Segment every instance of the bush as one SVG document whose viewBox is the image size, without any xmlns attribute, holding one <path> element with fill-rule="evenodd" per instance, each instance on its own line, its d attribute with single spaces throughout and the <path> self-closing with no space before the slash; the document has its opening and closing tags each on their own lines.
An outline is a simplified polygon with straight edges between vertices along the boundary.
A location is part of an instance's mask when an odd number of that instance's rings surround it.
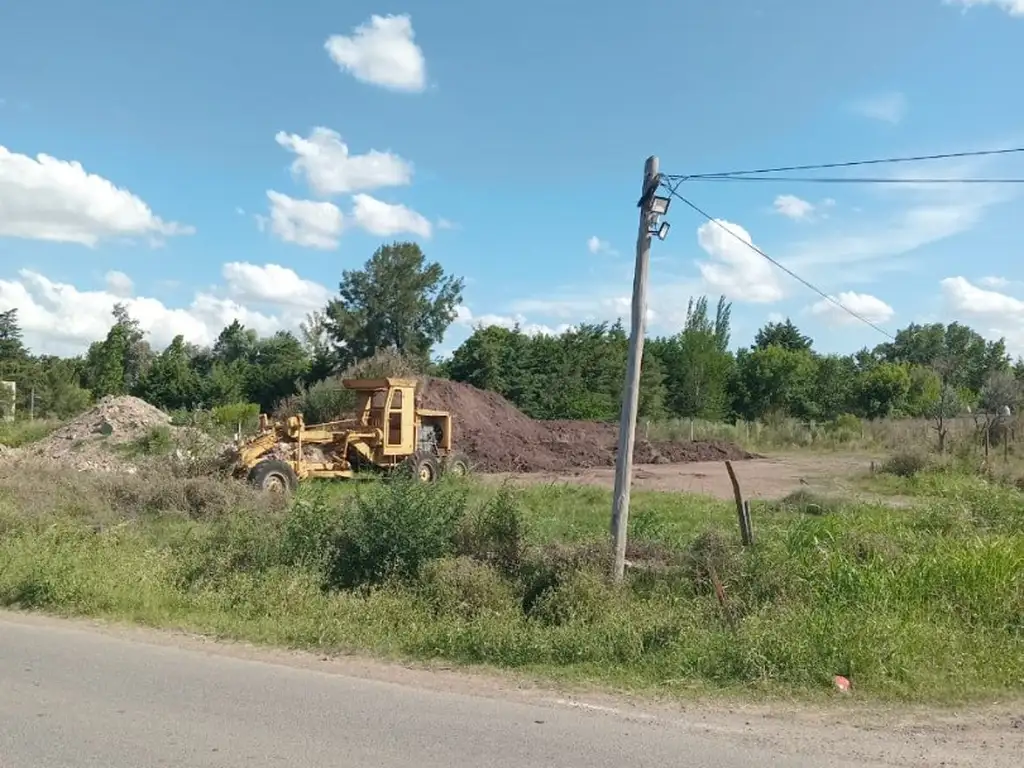
<svg viewBox="0 0 1024 768">
<path fill-rule="evenodd" d="M 426 564 L 421 573 L 420 594 L 436 615 L 457 617 L 469 620 L 479 617 L 512 614 L 518 611 L 512 586 L 494 569 L 469 557 L 437 559 Z"/>
<path fill-rule="evenodd" d="M 544 591 L 535 602 L 530 612 L 531 617 L 549 626 L 561 626 L 569 624 L 593 624 L 598 622 L 620 598 L 602 575 L 588 569 L 569 572 L 554 586 Z"/>
<path fill-rule="evenodd" d="M 427 484 L 403 478 L 373 485 L 367 489 L 359 489 L 354 497 L 350 498 L 342 515 L 342 528 L 335 538 L 328 568 L 328 584 L 333 587 L 349 588 L 378 584 L 392 577 L 402 580 L 414 579 L 425 562 L 453 553 L 457 531 L 466 511 L 467 494 L 465 489 L 454 484 Z"/>
<path fill-rule="evenodd" d="M 519 573 L 526 545 L 526 528 L 519 496 L 514 490 L 505 486 L 475 513 L 467 517 L 459 533 L 458 548 L 459 553 L 473 557 L 498 569 L 509 577 Z"/>
<path fill-rule="evenodd" d="M 51 420 L 37 420 L 0 421 L 0 444 L 11 448 L 20 447 L 41 440 L 46 437 L 59 426 L 59 422 Z"/>
<path fill-rule="evenodd" d="M 227 429 L 233 432 L 241 425 L 243 434 L 251 433 L 255 431 L 258 425 L 260 406 L 256 403 L 240 402 L 217 406 L 211 410 L 211 419 L 214 424 L 223 429 Z"/>
<path fill-rule="evenodd" d="M 915 451 L 905 450 L 896 453 L 881 465 L 881 472 L 905 478 L 913 477 L 928 467 L 929 462 L 927 456 Z"/>
</svg>

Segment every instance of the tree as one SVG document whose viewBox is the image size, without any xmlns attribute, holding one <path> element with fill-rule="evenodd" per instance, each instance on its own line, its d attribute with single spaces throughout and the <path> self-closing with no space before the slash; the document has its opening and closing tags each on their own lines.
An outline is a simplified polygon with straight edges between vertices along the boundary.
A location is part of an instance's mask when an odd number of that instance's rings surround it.
<svg viewBox="0 0 1024 768">
<path fill-rule="evenodd" d="M 804 418 L 810 415 L 809 398 L 815 377 L 816 359 L 808 349 L 791 349 L 780 345 L 772 344 L 767 346 L 750 350 L 741 350 L 736 359 L 736 374 L 733 381 L 734 407 L 737 414 L 749 420 L 759 419 L 769 415 L 781 414 Z"/>
<path fill-rule="evenodd" d="M 285 331 L 281 331 L 268 338 L 257 341 L 250 357 L 246 387 L 248 400 L 259 404 L 263 410 L 269 411 L 281 400 L 295 393 L 301 381 L 305 376 L 309 367 L 309 357 L 307 351 L 293 334 Z"/>
<path fill-rule="evenodd" d="M 858 413 L 869 419 L 885 418 L 900 410 L 905 404 L 910 388 L 911 379 L 908 366 L 902 364 L 883 362 L 860 375 L 857 384 L 857 390 L 854 396 Z"/>
<path fill-rule="evenodd" d="M 764 349 L 770 346 L 777 346 L 792 351 L 810 350 L 812 346 L 812 339 L 800 332 L 788 317 L 782 322 L 769 322 L 758 331 L 755 337 L 754 346 L 759 349 Z"/>
<path fill-rule="evenodd" d="M 708 317 L 707 297 L 703 296 L 696 300 L 690 298 L 684 327 L 678 335 L 665 339 L 653 339 L 649 346 L 655 358 L 659 360 L 664 374 L 667 406 L 672 413 L 685 417 L 699 417 L 711 420 L 723 419 L 729 409 L 728 382 L 733 366 L 733 359 L 729 351 L 731 304 L 727 303 L 724 296 L 719 299 L 714 320 Z"/>
<path fill-rule="evenodd" d="M 380 349 L 392 349 L 407 357 L 427 363 L 433 345 L 441 341 L 444 333 L 454 320 L 462 299 L 463 279 L 446 275 L 440 263 L 428 261 L 417 243 L 396 242 L 379 248 L 360 270 L 345 270 L 339 285 L 339 295 L 325 307 L 324 323 L 340 368 L 371 356 Z"/>
<path fill-rule="evenodd" d="M 86 384 L 95 397 L 126 394 L 135 391 L 153 357 L 152 352 L 137 320 L 131 318 L 124 304 L 116 303 L 112 311 L 115 321 L 104 341 L 92 343 L 86 356 L 85 377 Z"/>
<path fill-rule="evenodd" d="M 0 313 L 0 365 L 5 370 L 10 366 L 18 366 L 28 361 L 29 354 L 22 340 L 22 331 L 18 319 L 18 308 L 13 308 Z"/>
<path fill-rule="evenodd" d="M 201 380 L 191 364 L 191 360 L 183 336 L 177 335 L 171 343 L 151 364 L 141 380 L 137 389 L 138 394 L 149 403 L 168 410 L 187 409 L 193 408 L 201 401 Z"/>
</svg>

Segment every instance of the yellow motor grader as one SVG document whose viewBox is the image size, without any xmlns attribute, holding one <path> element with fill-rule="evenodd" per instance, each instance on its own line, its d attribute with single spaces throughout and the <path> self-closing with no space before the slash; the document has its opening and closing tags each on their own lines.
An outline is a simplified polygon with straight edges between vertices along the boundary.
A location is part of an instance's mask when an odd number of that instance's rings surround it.
<svg viewBox="0 0 1024 768">
<path fill-rule="evenodd" d="M 239 447 L 234 472 L 260 490 L 289 493 L 306 478 L 353 478 L 364 472 L 387 472 L 406 470 L 423 482 L 433 482 L 443 474 L 464 475 L 470 470 L 465 457 L 452 451 L 452 415 L 446 411 L 417 408 L 415 402 L 416 380 L 384 378 L 380 379 L 345 379 L 343 385 L 357 394 L 356 414 L 351 418 L 312 425 L 305 424 L 302 414 L 272 422 L 266 414 L 261 414 L 257 433 Z"/>
</svg>

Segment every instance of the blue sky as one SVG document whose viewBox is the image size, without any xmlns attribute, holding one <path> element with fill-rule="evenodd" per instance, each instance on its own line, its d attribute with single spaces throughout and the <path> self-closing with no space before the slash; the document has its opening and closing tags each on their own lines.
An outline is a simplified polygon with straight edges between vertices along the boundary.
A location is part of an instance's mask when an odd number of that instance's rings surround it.
<svg viewBox="0 0 1024 768">
<path fill-rule="evenodd" d="M 176 332 L 203 344 L 235 316 L 264 332 L 295 325 L 335 290 L 342 270 L 360 266 L 383 241 L 412 238 L 449 271 L 466 277 L 465 310 L 442 346 L 449 351 L 479 322 L 557 329 L 578 321 L 627 317 L 643 159 L 656 153 L 664 172 L 679 174 L 1024 145 L 1024 101 L 1014 96 L 1024 67 L 1024 0 L 787 0 L 724 0 L 718 3 L 582 2 L 500 4 L 409 0 L 401 4 L 198 0 L 80 3 L 69 0 L 37 0 L 0 11 L 0 309 L 18 306 L 28 341 L 39 351 L 74 352 L 105 333 L 114 300 L 125 300 L 159 347 Z M 693 201 L 806 278 L 891 331 L 915 321 L 960 319 L 1024 352 L 1024 274 L 1016 187 L 893 186 L 692 182 L 681 188 Z M 726 293 L 734 302 L 734 343 L 745 343 L 765 320 L 789 315 L 827 351 L 846 351 L 884 340 L 877 332 L 817 305 L 816 296 L 677 202 L 670 213 L 671 235 L 653 248 L 650 333 L 678 331 L 689 295 Z M 1024 156 L 876 168 L 871 174 L 1024 176 Z"/>
</svg>

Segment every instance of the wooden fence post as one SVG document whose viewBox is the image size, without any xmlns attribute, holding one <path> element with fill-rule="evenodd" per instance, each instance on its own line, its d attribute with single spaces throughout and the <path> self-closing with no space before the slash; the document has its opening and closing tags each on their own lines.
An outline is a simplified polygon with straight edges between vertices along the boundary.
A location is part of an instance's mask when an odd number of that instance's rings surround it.
<svg viewBox="0 0 1024 768">
<path fill-rule="evenodd" d="M 743 498 L 739 482 L 730 460 L 725 460 L 725 465 L 733 488 L 741 536 L 741 541 L 744 546 L 751 546 L 753 542 L 750 520 L 749 505 Z"/>
</svg>

